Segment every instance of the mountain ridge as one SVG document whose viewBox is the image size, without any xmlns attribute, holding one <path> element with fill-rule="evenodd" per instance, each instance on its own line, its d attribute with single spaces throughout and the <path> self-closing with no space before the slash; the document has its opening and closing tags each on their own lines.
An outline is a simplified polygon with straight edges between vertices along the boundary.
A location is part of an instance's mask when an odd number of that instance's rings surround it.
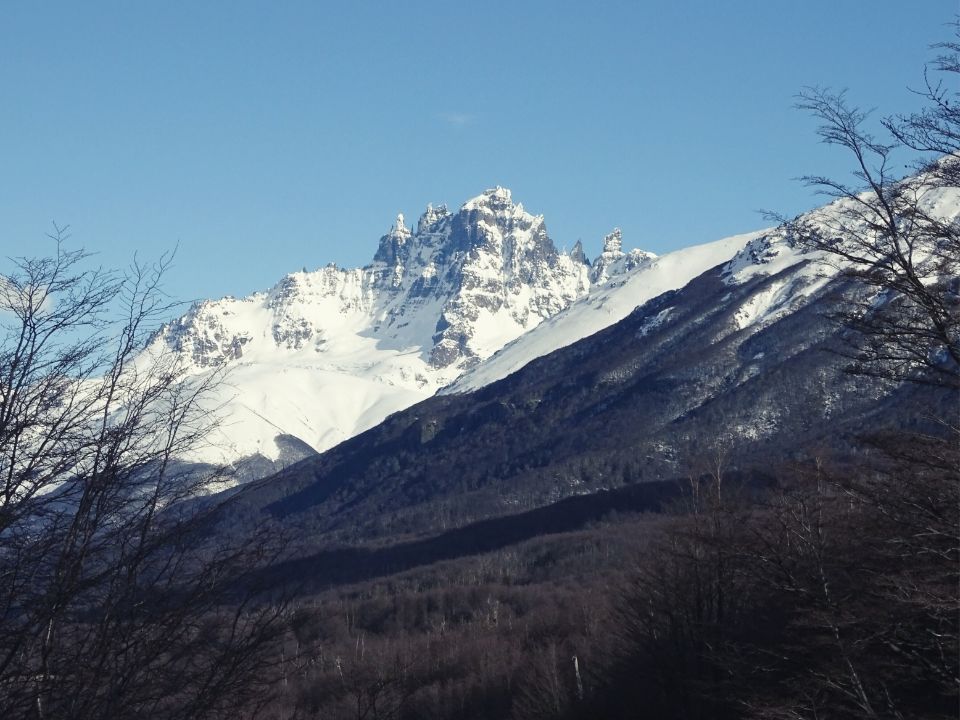
<svg viewBox="0 0 960 720">
<path fill-rule="evenodd" d="M 295 453 L 277 438 L 288 436 L 319 452 L 381 421 L 385 416 L 433 394 L 510 342 L 613 278 L 632 272 L 656 257 L 640 250 L 623 251 L 620 230 L 608 234 L 602 254 L 592 264 L 578 247 L 573 253 L 559 252 L 547 232 L 544 217 L 528 213 L 507 188 L 495 187 L 467 201 L 455 212 L 430 205 L 411 230 L 402 214 L 380 240 L 372 261 L 362 268 L 344 269 L 332 264 L 314 270 L 289 273 L 270 289 L 241 298 L 229 297 L 195 303 L 185 315 L 161 327 L 150 341 L 150 351 L 176 353 L 194 378 L 229 367 L 228 379 L 209 404 L 224 409 L 225 426 L 188 460 L 215 463 L 257 458 L 260 466 L 276 468 L 305 456 L 303 446 Z"/>
<path fill-rule="evenodd" d="M 731 239 L 717 248 L 717 257 L 734 252 L 678 288 L 658 291 L 615 323 L 580 338 L 562 326 L 571 321 L 578 333 L 585 326 L 573 311 L 597 312 L 586 300 L 543 324 L 556 342 L 559 329 L 574 341 L 523 358 L 520 368 L 491 373 L 474 387 L 457 386 L 386 418 L 384 422 L 326 452 L 243 489 L 236 498 L 241 516 L 276 525 L 304 542 L 304 552 L 334 544 L 379 543 L 431 536 L 441 531 L 545 507 L 560 500 L 643 483 L 696 477 L 718 464 L 748 474 L 808 458 L 813 451 L 841 458 L 855 452 L 857 434 L 895 430 L 937 434 L 934 425 L 906 427 L 904 418 L 948 415 L 958 398 L 930 387 L 847 373 L 844 353 L 846 328 L 829 319 L 839 309 L 877 299 L 821 252 L 801 246 L 784 226 Z M 950 192 L 933 196 L 951 223 L 960 215 L 960 193 Z M 489 364 L 520 350 L 536 330 L 505 347 Z M 642 280 L 642 270 L 623 284 Z M 817 210 L 829 215 L 836 205 Z"/>
<path fill-rule="evenodd" d="M 675 251 L 659 257 L 640 251 L 623 252 L 619 229 L 607 234 L 602 254 L 591 263 L 577 246 L 572 253 L 559 252 L 547 233 L 542 216 L 531 215 L 500 186 L 467 201 L 456 213 L 429 206 L 412 231 L 401 214 L 380 241 L 372 264 L 350 271 L 330 265 L 313 272 L 290 273 L 268 292 L 200 304 L 155 335 L 154 342 L 185 356 L 198 376 L 228 365 L 231 373 L 215 399 L 230 415 L 217 437 L 191 460 L 243 464 L 254 458 L 257 470 L 242 479 L 262 476 L 364 432 L 393 414 L 437 394 L 462 394 L 481 389 L 561 347 L 569 346 L 631 316 L 639 305 L 658 308 L 637 331 L 642 338 L 674 324 L 676 309 L 663 298 L 714 269 L 725 291 L 716 293 L 715 304 L 726 307 L 742 286 L 759 275 L 778 276 L 729 312 L 722 324 L 702 329 L 718 348 L 733 333 L 754 334 L 815 300 L 840 270 L 821 256 L 798 247 L 783 227 L 757 231 Z M 955 217 L 957 197 L 935 190 L 928 202 Z M 770 347 L 744 358 L 740 374 L 760 373 Z M 833 202 L 807 215 L 825 222 L 843 206 Z"/>
</svg>

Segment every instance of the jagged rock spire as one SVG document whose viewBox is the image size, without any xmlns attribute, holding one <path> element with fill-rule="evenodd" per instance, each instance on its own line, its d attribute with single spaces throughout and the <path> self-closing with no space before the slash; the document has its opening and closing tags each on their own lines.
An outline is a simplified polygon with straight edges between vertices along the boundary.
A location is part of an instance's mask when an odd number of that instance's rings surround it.
<svg viewBox="0 0 960 720">
<path fill-rule="evenodd" d="M 381 238 L 378 249 L 374 257 L 374 262 L 383 262 L 389 265 L 395 265 L 406 242 L 412 235 L 411 231 L 405 226 L 405 221 L 403 213 L 398 213 L 394 224 L 388 233 Z"/>
<path fill-rule="evenodd" d="M 605 236 L 603 247 L 603 253 L 616 256 L 622 254 L 622 231 L 617 227 L 612 232 Z"/>
<path fill-rule="evenodd" d="M 419 218 L 417 226 L 417 235 L 426 232 L 431 232 L 438 222 L 450 214 L 445 204 L 442 204 L 435 208 L 432 204 L 428 204 L 426 211 Z"/>
<path fill-rule="evenodd" d="M 605 283 L 612 275 L 618 275 L 633 269 L 643 262 L 649 261 L 656 256 L 651 253 L 635 250 L 624 253 L 622 249 L 622 233 L 620 228 L 616 228 L 604 237 L 603 251 L 597 259 L 593 262 L 590 273 L 591 283 Z"/>
<path fill-rule="evenodd" d="M 403 213 L 398 213 L 395 224 L 391 230 L 391 233 L 397 235 L 410 235 L 411 231 L 405 226 L 405 221 Z"/>
<path fill-rule="evenodd" d="M 581 264 L 590 266 L 590 261 L 586 256 L 583 249 L 582 242 L 579 238 L 575 244 L 570 254 L 571 259 Z"/>
</svg>

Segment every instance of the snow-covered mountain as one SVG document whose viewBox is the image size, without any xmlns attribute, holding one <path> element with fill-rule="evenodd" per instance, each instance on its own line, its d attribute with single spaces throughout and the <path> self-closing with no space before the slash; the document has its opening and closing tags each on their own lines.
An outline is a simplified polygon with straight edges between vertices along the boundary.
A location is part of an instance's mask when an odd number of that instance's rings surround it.
<svg viewBox="0 0 960 720">
<path fill-rule="evenodd" d="M 551 505 L 566 514 L 556 503 L 566 498 L 642 487 L 649 481 L 697 477 L 721 455 L 730 471 L 760 474 L 815 450 L 822 456 L 844 457 L 855 451 L 850 439 L 868 430 L 896 429 L 920 416 L 948 417 L 956 408 L 957 393 L 919 383 L 903 383 L 846 372 L 849 331 L 830 317 L 853 307 L 881 308 L 886 295 L 840 271 L 836 255 L 805 250 L 788 227 L 777 227 L 645 260 L 639 267 L 612 278 L 465 373 L 460 380 L 424 402 L 392 415 L 374 428 L 244 490 L 237 498 L 249 523 L 276 523 L 314 549 L 342 543 L 428 536 L 454 528 L 484 526 L 500 538 L 504 525 L 485 522 L 510 516 L 523 527 L 545 527 L 531 514 Z M 932 187 L 924 193 L 924 210 L 950 223 L 960 218 L 960 189 Z M 840 200 L 803 217 L 828 231 L 854 202 Z M 957 271 L 933 256 L 913 258 L 923 277 L 943 267 L 955 288 Z"/>
<path fill-rule="evenodd" d="M 657 256 L 637 250 L 624 253 L 619 229 L 605 237 L 602 254 L 590 263 L 579 242 L 570 253 L 559 252 L 547 233 L 543 217 L 531 215 L 500 186 L 466 202 L 456 213 L 429 206 L 411 230 L 401 214 L 381 241 L 371 264 L 356 270 L 333 266 L 289 274 L 270 290 L 245 297 L 202 302 L 155 334 L 149 351 L 176 352 L 196 378 L 226 369 L 226 379 L 210 401 L 224 419 L 221 429 L 190 460 L 220 463 L 255 458 L 240 475 L 264 475 L 306 455 L 325 450 L 381 422 L 385 417 L 438 393 L 457 394 L 472 391 L 510 375 L 533 360 L 618 323 L 643 304 L 681 287 L 721 264 L 730 287 L 744 284 L 759 274 L 779 276 L 735 310 L 729 332 L 753 332 L 809 302 L 837 270 L 793 245 L 780 228 L 739 235 Z M 929 192 L 930 208 L 946 218 L 956 217 L 959 201 L 952 189 Z M 842 206 L 834 203 L 807 216 L 827 224 Z M 667 321 L 671 309 L 667 305 L 650 323 Z"/>
<path fill-rule="evenodd" d="M 196 303 L 185 316 L 162 327 L 152 339 L 150 351 L 175 351 L 196 377 L 227 368 L 226 380 L 211 401 L 224 419 L 223 426 L 191 460 L 227 463 L 252 456 L 282 464 L 315 450 L 322 451 L 374 425 L 389 414 L 434 394 L 504 346 L 581 299 L 649 266 L 656 256 L 637 250 L 624 253 L 619 229 L 607 236 L 602 254 L 591 264 L 578 243 L 571 253 L 559 252 L 547 233 L 543 217 L 527 213 L 506 188 L 496 187 L 468 201 L 454 214 L 445 207 L 428 207 L 411 230 L 401 214 L 381 241 L 371 264 L 357 270 L 330 266 L 289 274 L 269 291 Z"/>
</svg>

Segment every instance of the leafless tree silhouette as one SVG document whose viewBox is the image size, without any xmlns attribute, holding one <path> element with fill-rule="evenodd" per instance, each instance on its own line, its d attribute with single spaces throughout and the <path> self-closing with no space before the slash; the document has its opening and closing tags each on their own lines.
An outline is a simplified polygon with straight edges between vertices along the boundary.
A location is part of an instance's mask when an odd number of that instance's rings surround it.
<svg viewBox="0 0 960 720">
<path fill-rule="evenodd" d="M 284 615 L 281 603 L 256 601 L 255 589 L 244 585 L 245 573 L 273 551 L 264 538 L 251 538 L 238 547 L 216 542 L 207 533 L 208 520 L 219 511 L 215 503 L 196 500 L 218 475 L 186 466 L 176 460 L 207 435 L 213 423 L 203 401 L 220 376 L 190 379 L 173 355 L 144 353 L 148 333 L 173 307 L 160 286 L 171 256 L 149 265 L 136 263 L 124 274 L 91 267 L 88 253 L 65 249 L 65 230 L 55 229 L 56 252 L 50 257 L 10 259 L 11 269 L 0 275 L 0 630 L 0 707 L 5 718 L 189 718 L 233 716 L 238 709 L 255 707 Z"/>
<path fill-rule="evenodd" d="M 825 215 L 817 213 L 786 222 L 787 229 L 800 244 L 824 252 L 861 291 L 837 314 L 837 320 L 846 328 L 853 373 L 960 388 L 960 222 L 944 218 L 939 206 L 946 190 L 960 188 L 960 113 L 955 79 L 960 70 L 960 43 L 952 42 L 935 46 L 941 50 L 933 68 L 951 82 L 936 82 L 925 72 L 924 109 L 912 115 L 889 118 L 881 122 L 888 138 L 879 140 L 865 128 L 869 114 L 850 104 L 844 94 L 814 87 L 801 93 L 797 106 L 821 121 L 818 133 L 823 142 L 843 148 L 853 156 L 853 185 L 823 176 L 805 176 L 804 181 L 838 200 Z M 903 180 L 892 173 L 893 154 L 900 147 L 925 153 L 915 164 L 916 174 Z"/>
</svg>

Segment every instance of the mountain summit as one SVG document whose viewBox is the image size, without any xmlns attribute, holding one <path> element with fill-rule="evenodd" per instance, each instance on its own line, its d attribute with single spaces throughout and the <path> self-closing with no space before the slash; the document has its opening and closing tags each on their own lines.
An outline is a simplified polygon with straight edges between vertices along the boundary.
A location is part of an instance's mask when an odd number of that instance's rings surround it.
<svg viewBox="0 0 960 720">
<path fill-rule="evenodd" d="M 430 366 L 437 370 L 452 369 L 458 372 L 480 361 L 587 292 L 590 284 L 587 269 L 568 255 L 558 252 L 547 232 L 542 216 L 533 216 L 513 201 L 509 190 L 497 186 L 466 202 L 456 214 L 449 213 L 445 206 L 430 208 L 419 218 L 415 234 L 404 228 L 402 214 L 391 231 L 381 239 L 373 264 L 366 269 L 374 275 L 386 301 L 376 331 L 392 341 L 420 346 Z M 436 311 L 430 336 L 411 337 L 407 328 L 412 310 L 433 303 Z"/>
<path fill-rule="evenodd" d="M 619 229 L 605 241 L 603 254 L 592 264 L 584 257 L 581 244 L 570 254 L 559 251 L 547 233 L 543 216 L 528 213 L 507 188 L 495 187 L 467 201 L 453 214 L 444 206 L 428 206 L 411 229 L 401 213 L 381 240 L 371 263 L 357 270 L 331 266 L 288 274 L 269 291 L 196 303 L 184 316 L 162 327 L 153 338 L 152 350 L 177 352 L 197 376 L 227 366 L 227 382 L 216 397 L 226 421 L 221 434 L 193 460 L 222 462 L 254 457 L 268 464 L 253 474 L 261 474 L 313 451 L 321 451 L 378 423 L 387 415 L 430 396 L 514 340 L 616 276 L 651 262 L 655 256 L 641 251 L 622 253 Z"/>
</svg>

